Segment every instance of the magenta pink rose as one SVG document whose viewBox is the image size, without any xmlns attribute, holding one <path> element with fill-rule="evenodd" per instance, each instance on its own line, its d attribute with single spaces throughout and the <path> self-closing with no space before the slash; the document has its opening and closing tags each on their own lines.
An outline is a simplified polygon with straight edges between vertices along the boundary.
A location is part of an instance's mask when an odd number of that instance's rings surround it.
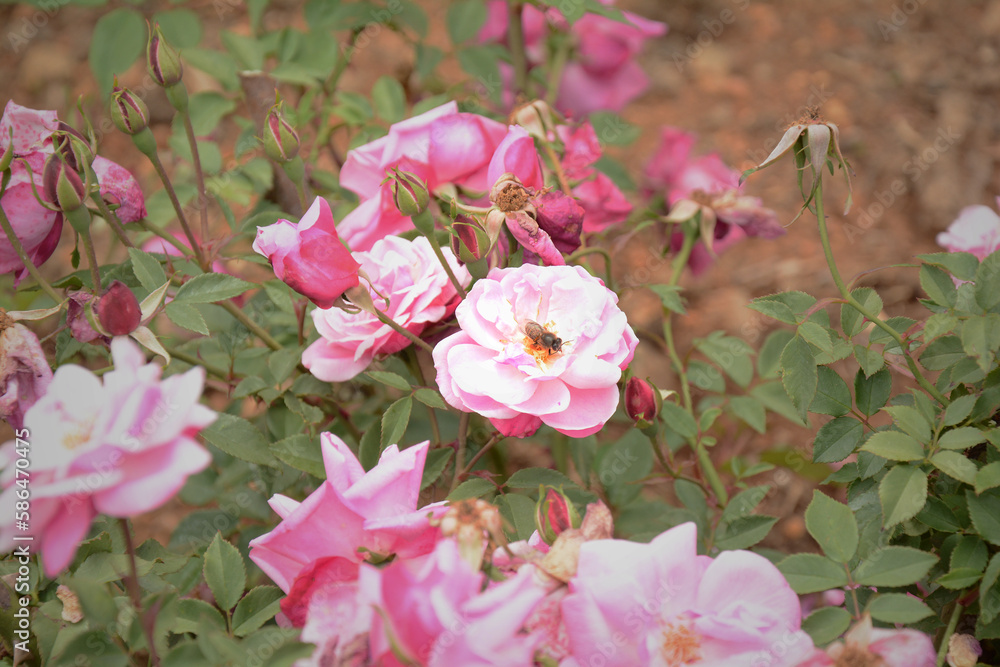
<svg viewBox="0 0 1000 667">
<path fill-rule="evenodd" d="M 340 241 L 329 205 L 323 197 L 317 197 L 302 219 L 297 223 L 282 219 L 266 227 L 258 227 L 253 249 L 270 261 L 277 277 L 297 292 L 306 296 L 321 308 L 330 308 L 349 289 L 359 284 L 359 265 L 350 252 Z"/>
<path fill-rule="evenodd" d="M 373 285 L 371 294 L 376 306 L 399 325 L 419 336 L 426 327 L 448 317 L 457 305 L 458 295 L 426 238 L 422 237 L 409 241 L 396 237 L 387 237 L 376 242 L 371 251 L 355 253 L 355 257 Z M 379 321 L 375 315 L 365 311 L 350 313 L 338 308 L 313 310 L 312 315 L 315 326 L 321 337 L 306 349 L 302 358 L 303 364 L 317 377 L 326 381 L 346 381 L 364 371 L 377 355 L 392 354 L 410 345 L 410 340 Z M 466 286 L 471 280 L 470 274 L 458 261 L 449 248 L 443 248 L 442 252 L 459 281 Z M 388 311 L 386 302 L 379 294 L 389 297 Z"/>
<path fill-rule="evenodd" d="M 669 530 L 647 544 L 618 540 L 587 541 L 581 546 L 576 576 L 569 582 L 569 592 L 560 605 L 572 655 L 578 665 L 588 665 L 598 658 L 609 667 L 631 667 L 686 664 L 795 666 L 814 651 L 811 639 L 802 631 L 800 602 L 776 567 L 761 556 L 745 551 L 725 551 L 715 558 L 697 555 L 696 527 L 691 522 Z"/>
<path fill-rule="evenodd" d="M 562 142 L 564 147 L 561 165 L 567 178 L 571 180 L 581 180 L 586 178 L 593 172 L 592 165 L 602 156 L 602 148 L 592 124 L 588 120 L 576 126 L 566 125 L 557 125 L 556 134 Z"/>
<path fill-rule="evenodd" d="M 54 576 L 67 567 L 97 513 L 129 518 L 158 507 L 175 495 L 189 476 L 208 466 L 212 456 L 194 439 L 197 433 L 215 420 L 215 413 L 198 403 L 204 381 L 204 369 L 199 367 L 160 381 L 161 366 L 146 363 L 140 348 L 126 337 L 115 337 L 110 344 L 115 369 L 103 375 L 103 381 L 88 370 L 76 365 L 63 365 L 55 373 L 45 395 L 27 411 L 24 420 L 31 460 L 31 530 L 47 576 Z M 4 489 L 0 497 L 0 552 L 15 546 L 14 506 L 16 495 L 16 442 L 11 441 L 0 450 L 4 468 L 0 481 Z"/>
<path fill-rule="evenodd" d="M 24 415 L 45 393 L 52 380 L 53 375 L 40 344 L 34 333 L 25 326 L 15 322 L 0 310 L 0 418 L 5 419 L 16 431 L 24 426 Z"/>
<path fill-rule="evenodd" d="M 320 438 L 327 479 L 301 503 L 278 493 L 268 502 L 282 520 L 274 530 L 250 542 L 250 558 L 283 590 L 289 593 L 300 574 L 316 575 L 306 567 L 321 558 L 339 558 L 358 563 L 365 559 L 368 553 L 411 557 L 430 552 L 440 531 L 430 525 L 429 517 L 438 510 L 438 504 L 416 509 L 429 442 L 423 442 L 400 452 L 396 444 L 385 449 L 376 467 L 366 472 L 346 444 L 336 435 L 325 433 Z"/>
<path fill-rule="evenodd" d="M 584 181 L 573 188 L 573 193 L 579 200 L 585 212 L 583 227 L 584 231 L 592 233 L 601 231 L 609 227 L 623 223 L 631 213 L 633 209 L 632 205 L 621 191 L 608 176 L 599 172 L 594 172 L 593 178 Z"/>
<path fill-rule="evenodd" d="M 14 134 L 13 147 L 15 157 L 11 165 L 11 178 L 0 203 L 16 235 L 34 264 L 39 265 L 47 261 L 58 245 L 63 223 L 63 214 L 45 208 L 36 198 L 32 190 L 32 182 L 40 195 L 42 191 L 42 176 L 47 157 L 54 152 L 51 136 L 60 126 L 56 111 L 33 110 L 9 101 L 0 120 L 0 152 L 6 150 L 12 129 Z M 117 215 L 124 224 L 145 217 L 144 199 L 138 184 L 129 172 L 110 160 L 97 156 L 92 165 L 100 186 L 100 195 L 112 206 L 118 208 Z M 0 235 L 0 274 L 14 272 L 18 282 L 28 273 L 5 235 Z"/>
<path fill-rule="evenodd" d="M 833 667 L 843 664 L 868 664 L 883 667 L 933 667 L 937 664 L 936 653 L 932 639 L 924 633 L 910 629 L 893 630 L 873 627 L 870 615 L 865 614 L 845 635 L 843 639 L 832 643 L 825 650 L 817 649 L 807 658 L 798 663 L 796 667 Z"/>
<path fill-rule="evenodd" d="M 995 211 L 986 206 L 977 205 L 963 208 L 958 217 L 951 223 L 946 231 L 937 234 L 936 242 L 950 252 L 968 252 L 982 260 L 1000 248 L 1000 218 Z M 1000 206 L 1000 196 L 996 199 Z"/>
<path fill-rule="evenodd" d="M 544 188 L 545 184 L 540 160 L 533 139 L 522 126 L 510 126 L 506 135 L 497 148 L 489 163 L 487 179 L 491 187 L 505 174 L 512 174 L 517 177 L 524 186 L 538 190 Z"/>
<path fill-rule="evenodd" d="M 619 402 L 618 380 L 632 358 L 638 341 L 617 303 L 617 295 L 579 266 L 526 266 L 493 270 L 475 285 L 455 312 L 461 330 L 438 343 L 433 354 L 439 387 L 447 403 L 465 412 L 476 412 L 490 419 L 505 435 L 527 436 L 544 423 L 565 434 L 580 438 L 597 432 L 613 414 Z M 538 344 L 527 335 L 530 323 L 536 323 L 562 342 L 558 348 Z"/>
<path fill-rule="evenodd" d="M 694 135 L 674 127 L 663 127 L 661 137 L 661 143 L 656 153 L 646 165 L 644 170 L 647 189 L 652 192 L 664 192 L 667 203 L 673 206 L 679 199 L 689 198 L 694 192 L 699 191 L 710 194 L 739 188 L 739 172 L 727 168 L 716 153 L 693 158 L 691 154 L 696 139 Z"/>
</svg>

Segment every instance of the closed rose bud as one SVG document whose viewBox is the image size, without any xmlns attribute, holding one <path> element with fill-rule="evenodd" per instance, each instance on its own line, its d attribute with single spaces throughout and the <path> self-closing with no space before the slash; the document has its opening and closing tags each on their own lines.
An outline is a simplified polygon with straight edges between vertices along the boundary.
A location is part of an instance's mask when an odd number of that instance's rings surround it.
<svg viewBox="0 0 1000 667">
<path fill-rule="evenodd" d="M 982 655 L 983 651 L 980 644 L 973 636 L 968 634 L 954 633 L 949 639 L 947 658 L 947 664 L 951 667 L 974 667 L 978 662 L 978 658 Z"/>
<path fill-rule="evenodd" d="M 84 166 L 91 166 L 95 157 L 96 146 L 82 134 L 74 128 L 59 120 L 57 129 L 51 136 L 55 151 L 75 172 L 84 173 Z"/>
<path fill-rule="evenodd" d="M 86 189 L 80 175 L 57 154 L 52 154 L 46 163 L 43 175 L 43 190 L 45 198 L 59 210 L 65 212 L 75 211 L 81 207 L 86 199 Z"/>
<path fill-rule="evenodd" d="M 550 133 L 556 124 L 554 118 L 552 108 L 545 102 L 541 100 L 536 100 L 516 108 L 511 114 L 511 123 L 524 127 L 531 136 L 547 141 Z"/>
<path fill-rule="evenodd" d="M 394 168 L 391 172 L 393 198 L 397 209 L 405 216 L 412 217 L 424 212 L 429 204 L 429 194 L 425 183 L 411 173 Z"/>
<path fill-rule="evenodd" d="M 537 530 L 544 541 L 549 545 L 553 544 L 558 536 L 567 529 L 580 527 L 580 517 L 574 505 L 563 492 L 548 486 L 537 502 L 535 520 Z"/>
<path fill-rule="evenodd" d="M 14 155 L 13 144 L 12 127 L 11 129 L 11 133 L 6 136 L 0 136 L 0 172 L 3 172 L 9 169 Z"/>
<path fill-rule="evenodd" d="M 297 134 L 282 112 L 282 103 L 280 101 L 269 109 L 262 138 L 265 150 L 269 158 L 278 163 L 285 163 L 294 159 L 298 154 L 300 146 L 300 141 Z"/>
<path fill-rule="evenodd" d="M 637 422 L 642 421 L 651 423 L 655 420 L 657 413 L 657 407 L 655 391 L 649 382 L 633 376 L 627 381 L 625 392 L 625 409 L 627 414 L 632 420 Z"/>
<path fill-rule="evenodd" d="M 169 87 L 179 83 L 182 77 L 183 69 L 178 53 L 166 41 L 157 23 L 152 25 L 147 46 L 147 68 L 150 74 L 157 84 L 163 87 Z"/>
<path fill-rule="evenodd" d="M 453 225 L 454 235 L 452 239 L 453 252 L 464 262 L 472 262 L 483 258 L 489 249 L 488 245 L 489 241 L 484 231 L 468 218 L 460 215 Z"/>
<path fill-rule="evenodd" d="M 139 303 L 131 289 L 123 283 L 117 280 L 109 286 L 106 292 L 102 295 L 95 308 L 99 323 L 111 336 L 126 335 L 134 331 L 141 324 L 141 311 Z"/>
<path fill-rule="evenodd" d="M 112 94 L 110 108 L 112 120 L 117 128 L 124 133 L 130 135 L 136 135 L 148 126 L 149 112 L 144 102 L 130 90 L 116 86 Z"/>
</svg>

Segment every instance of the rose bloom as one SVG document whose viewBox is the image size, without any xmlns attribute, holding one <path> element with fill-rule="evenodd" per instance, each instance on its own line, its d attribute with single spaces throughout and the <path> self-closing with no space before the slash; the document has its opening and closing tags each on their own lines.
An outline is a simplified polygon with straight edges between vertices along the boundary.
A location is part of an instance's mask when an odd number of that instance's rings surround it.
<svg viewBox="0 0 1000 667">
<path fill-rule="evenodd" d="M 367 553 L 410 557 L 431 551 L 440 531 L 430 525 L 429 517 L 444 510 L 437 503 L 418 510 L 417 505 L 424 466 L 429 445 L 427 441 L 400 451 L 396 445 L 387 446 L 374 469 L 366 472 L 348 446 L 335 434 L 325 433 L 320 438 L 327 479 L 301 503 L 277 493 L 268 503 L 283 520 L 274 530 L 250 542 L 250 558 L 287 594 L 301 575 L 313 578 L 320 572 L 327 576 L 331 565 L 338 572 L 338 581 L 351 573 L 343 564 L 330 561 L 317 565 L 318 559 L 341 559 L 354 563 L 362 562 Z"/>
<path fill-rule="evenodd" d="M 893 629 L 873 628 L 870 616 L 866 614 L 844 636 L 843 640 L 834 641 L 824 650 L 816 648 L 810 657 L 798 663 L 797 667 L 837 667 L 841 665 L 877 665 L 881 667 L 933 667 L 937 664 L 935 647 L 930 637 L 922 632 L 910 629 L 897 630 Z"/>
<path fill-rule="evenodd" d="M 38 202 L 32 189 L 32 183 L 41 196 L 42 190 L 42 177 L 46 160 L 54 151 L 51 134 L 60 128 L 56 111 L 33 110 L 9 101 L 0 122 L 0 155 L 7 149 L 12 128 L 14 159 L 11 165 L 11 178 L 0 202 L 13 230 L 33 263 L 40 266 L 52 255 L 59 242 L 63 223 L 62 213 L 48 209 Z M 110 160 L 96 156 L 92 166 L 100 185 L 100 194 L 111 206 L 118 206 L 117 215 L 124 224 L 145 217 L 144 197 L 136 181 L 128 171 Z M 15 272 L 17 282 L 22 279 L 28 272 L 5 236 L 0 233 L 0 274 Z"/>
<path fill-rule="evenodd" d="M 46 391 L 52 379 L 53 375 L 40 344 L 34 333 L 25 326 L 15 322 L 0 309 L 0 418 L 5 419 L 16 431 L 23 427 L 25 413 Z"/>
<path fill-rule="evenodd" d="M 110 343 L 115 370 L 105 373 L 102 380 L 83 367 L 65 364 L 56 371 L 45 395 L 26 412 L 24 423 L 31 446 L 31 530 L 47 576 L 53 577 L 68 566 L 97 513 L 118 517 L 132 517 L 160 506 L 176 494 L 189 476 L 207 467 L 212 457 L 195 439 L 197 433 L 216 419 L 214 412 L 198 403 L 204 381 L 204 369 L 199 367 L 160 381 L 161 366 L 147 363 L 138 346 L 122 335 Z M 0 552 L 15 547 L 16 466 L 16 440 L 0 449 L 4 469 L 0 479 L 3 489 L 0 499 Z"/>
<path fill-rule="evenodd" d="M 597 432 L 613 414 L 619 402 L 618 380 L 632 358 L 638 341 L 617 303 L 617 295 L 579 266 L 526 266 L 491 270 L 486 278 L 478 281 L 455 312 L 461 330 L 438 343 L 433 353 L 439 388 L 447 403 L 465 412 L 476 412 L 488 418 L 504 435 L 522 437 L 533 434 L 543 422 L 568 436 L 583 437 Z M 530 339 L 525 330 L 532 321 L 563 341 L 558 351 Z"/>
<path fill-rule="evenodd" d="M 458 294 L 434 253 L 428 240 L 422 236 L 411 242 L 398 237 L 387 237 L 376 242 L 371 251 L 354 253 L 362 269 L 372 282 L 372 296 L 376 307 L 398 324 L 418 336 L 428 326 L 449 316 L 457 304 Z M 332 382 L 349 380 L 365 370 L 376 356 L 395 353 L 411 344 L 410 340 L 379 321 L 375 315 L 365 311 L 350 313 L 338 308 L 313 310 L 312 315 L 315 326 L 321 337 L 304 351 L 302 359 L 304 365 L 319 379 Z M 465 286 L 471 281 L 471 277 L 449 248 L 443 248 L 443 253 L 457 279 Z M 388 311 L 385 300 L 379 294 L 389 297 Z"/>
<path fill-rule="evenodd" d="M 986 206 L 977 205 L 963 208 L 958 217 L 951 223 L 946 231 L 937 234 L 936 242 L 950 252 L 967 252 L 973 254 L 981 261 L 1000 248 L 1000 218 L 995 211 Z M 996 199 L 1000 206 L 1000 196 Z"/>
<path fill-rule="evenodd" d="M 696 528 L 691 522 L 666 531 L 647 544 L 618 540 L 587 541 L 581 546 L 576 576 L 569 582 L 569 592 L 560 606 L 572 656 L 578 665 L 590 665 L 595 658 L 608 667 L 685 665 L 793 667 L 815 650 L 810 637 L 802 631 L 800 601 L 776 567 L 763 557 L 747 551 L 726 551 L 714 558 L 697 555 Z"/>
<path fill-rule="evenodd" d="M 595 169 L 593 165 L 602 155 L 601 145 L 590 122 L 586 121 L 576 126 L 558 125 L 554 131 L 564 145 L 564 152 L 561 162 L 566 177 L 575 183 L 572 190 L 585 212 L 583 231 L 590 233 L 602 231 L 608 227 L 625 222 L 632 210 L 632 205 L 609 177 Z"/>
<path fill-rule="evenodd" d="M 674 205 L 679 199 L 689 198 L 696 190 L 710 194 L 739 188 L 739 172 L 728 168 L 716 153 L 693 157 L 692 150 L 696 141 L 695 135 L 673 127 L 664 127 L 661 132 L 661 143 L 653 157 L 645 164 L 644 171 L 647 192 L 664 192 L 667 205 Z"/>
</svg>

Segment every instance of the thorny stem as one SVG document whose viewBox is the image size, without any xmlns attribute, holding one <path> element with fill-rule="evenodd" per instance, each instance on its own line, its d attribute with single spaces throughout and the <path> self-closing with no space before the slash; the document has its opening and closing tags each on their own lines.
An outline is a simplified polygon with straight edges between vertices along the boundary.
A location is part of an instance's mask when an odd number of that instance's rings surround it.
<svg viewBox="0 0 1000 667">
<path fill-rule="evenodd" d="M 548 74 L 545 98 L 545 102 L 551 106 L 554 106 L 557 98 L 563 71 L 568 60 L 571 47 L 571 42 L 563 34 L 557 46 L 554 56 L 551 60 Z"/>
<path fill-rule="evenodd" d="M 560 161 L 554 150 L 549 142 L 545 141 L 542 142 L 543 149 L 552 165 L 553 171 L 559 184 L 561 190 L 568 196 L 573 196 L 572 191 Z"/>
<path fill-rule="evenodd" d="M 460 298 L 463 299 L 467 296 L 464 288 L 457 278 L 453 271 L 451 266 L 444 256 L 439 242 L 433 231 L 425 235 L 429 242 L 439 262 L 442 266 L 449 279 L 455 288 Z"/>
<path fill-rule="evenodd" d="M 950 639 L 956 628 L 959 620 L 964 609 L 964 605 L 956 601 L 955 605 L 941 641 L 937 654 L 936 667 L 943 667 L 945 662 L 949 647 Z"/>
<path fill-rule="evenodd" d="M 433 354 L 433 347 L 411 332 L 394 321 L 387 315 L 376 307 L 375 312 L 376 316 L 382 323 L 387 325 L 391 328 L 428 352 Z"/>
<path fill-rule="evenodd" d="M 192 249 L 185 246 L 173 236 L 163 231 L 149 223 L 146 219 L 142 219 L 137 222 L 146 230 L 159 237 L 180 251 L 183 256 L 190 256 L 192 253 Z"/>
<path fill-rule="evenodd" d="M 523 10 L 523 0 L 508 0 L 508 40 L 514 71 L 514 88 L 513 92 L 515 99 L 524 94 L 527 88 L 527 61 L 526 57 L 522 18 Z"/>
<path fill-rule="evenodd" d="M 467 465 L 463 468 L 461 473 L 458 475 L 458 479 L 464 477 L 471 471 L 482 456 L 492 449 L 494 445 L 495 445 L 505 437 L 498 431 L 492 435 L 485 445 L 477 452 Z"/>
<path fill-rule="evenodd" d="M 189 144 L 191 148 L 193 165 L 194 165 L 198 196 L 198 205 L 201 222 L 201 231 L 203 240 L 208 238 L 208 218 L 207 211 L 208 199 L 206 193 L 204 176 L 199 154 L 196 137 L 194 131 L 189 112 L 185 110 L 180 112 L 182 116 Z"/>
<path fill-rule="evenodd" d="M 237 306 L 229 301 L 221 301 L 217 303 L 222 307 L 251 332 L 255 335 L 270 348 L 273 350 L 278 350 L 282 349 L 282 345 L 275 340 L 267 331 L 254 322 Z"/>
<path fill-rule="evenodd" d="M 455 472 L 450 489 L 452 491 L 458 486 L 464 465 L 464 459 L 466 454 L 468 429 L 470 418 L 470 413 L 462 412 L 459 419 L 459 423 L 457 441 L 457 448 L 455 464 Z"/>
<path fill-rule="evenodd" d="M 0 206 L 0 223 L 11 245 L 29 273 L 43 291 L 57 304 L 61 303 L 63 300 L 49 283 L 45 279 L 38 270 L 26 252 L 20 240 L 16 235 L 1 205 Z"/>
<path fill-rule="evenodd" d="M 101 284 L 100 273 L 92 238 L 89 228 L 78 234 L 83 244 L 87 257 L 93 285 L 94 294 L 101 292 Z"/>
<path fill-rule="evenodd" d="M 155 648 L 153 632 L 153 626 L 155 622 L 155 616 L 148 621 L 143 618 L 144 614 L 142 603 L 142 594 L 138 579 L 137 563 L 135 555 L 135 549 L 128 520 L 122 517 L 119 521 L 124 536 L 125 544 L 130 563 L 130 572 L 124 579 L 132 602 L 138 616 L 138 620 L 144 631 L 146 637 L 151 665 L 158 666 L 160 662 Z"/>
<path fill-rule="evenodd" d="M 193 366 L 200 366 L 204 368 L 206 372 L 228 382 L 231 380 L 230 374 L 225 371 L 212 366 L 192 355 L 172 347 L 164 346 L 164 348 L 172 357 L 189 364 Z"/>
<path fill-rule="evenodd" d="M 127 236 L 123 225 L 117 215 L 111 211 L 99 193 L 96 192 L 91 194 L 91 198 L 94 202 L 102 216 L 107 222 L 121 242 L 127 247 L 135 247 L 131 240 Z"/>
<path fill-rule="evenodd" d="M 814 197 L 815 209 L 821 241 L 828 266 L 835 284 L 845 301 L 868 320 L 888 334 L 899 346 L 909 369 L 920 386 L 937 401 L 943 405 L 947 405 L 949 401 L 936 387 L 927 380 L 911 356 L 901 335 L 879 317 L 878 313 L 873 313 L 858 301 L 851 293 L 843 281 L 834 259 L 824 212 L 823 199 L 822 178 L 817 174 L 816 189 Z"/>
<path fill-rule="evenodd" d="M 195 238 L 170 180 L 156 151 L 153 150 L 146 154 L 163 184 L 183 230 L 187 238 L 200 266 L 207 271 L 208 265 L 201 249 Z"/>
</svg>

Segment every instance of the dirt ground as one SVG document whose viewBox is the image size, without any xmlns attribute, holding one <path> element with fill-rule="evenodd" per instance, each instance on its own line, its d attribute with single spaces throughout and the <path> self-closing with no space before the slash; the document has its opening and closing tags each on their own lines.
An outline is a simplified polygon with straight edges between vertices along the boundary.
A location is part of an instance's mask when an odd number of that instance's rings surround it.
<svg viewBox="0 0 1000 667">
<path fill-rule="evenodd" d="M 661 125 L 675 125 L 699 134 L 698 151 L 718 151 L 729 165 L 745 170 L 768 153 L 788 125 L 814 106 L 841 128 L 844 152 L 855 169 L 853 210 L 846 216 L 837 215 L 845 191 L 839 183 L 829 190 L 833 246 L 844 276 L 908 261 L 916 254 L 936 251 L 934 237 L 968 204 L 991 204 L 1000 190 L 1000 114 L 996 113 L 1000 82 L 1000 4 L 978 0 L 950 3 L 909 0 L 776 1 L 728 0 L 621 0 L 620 6 L 671 26 L 666 37 L 648 44 L 642 59 L 652 81 L 650 91 L 623 114 L 642 129 L 641 138 L 630 149 L 609 151 L 627 163 L 635 176 L 656 145 Z M 680 347 L 717 328 L 757 346 L 774 325 L 744 306 L 752 297 L 797 288 L 821 297 L 835 294 L 825 266 L 814 221 L 806 215 L 789 227 L 787 235 L 775 241 L 750 240 L 724 253 L 712 270 L 696 278 L 684 277 L 690 315 L 677 325 Z M 27 6 L 0 6 L 0 25 L 18 27 L 27 19 L 41 26 L 25 47 L 15 50 L 7 38 L 0 41 L 0 98 L 36 108 L 69 108 L 80 93 L 95 96 L 96 87 L 86 62 L 91 29 L 102 10 L 69 6 L 50 13 Z M 386 30 L 345 75 L 344 86 L 365 92 L 378 74 L 405 71 L 410 53 Z M 785 477 L 764 510 L 784 517 L 773 537 L 789 548 L 805 535 L 799 514 L 809 499 L 811 483 Z M 721 446 L 720 456 L 749 456 L 777 445 L 810 452 L 810 433 L 775 418 L 766 437 L 742 430 Z M 786 221 L 792 221 L 800 202 L 790 161 L 752 177 L 746 192 L 760 197 Z M 914 270 L 887 269 L 865 276 L 860 283 L 878 287 L 890 316 L 914 313 L 920 287 Z M 203 1 L 188 4 L 207 23 L 202 46 L 219 48 L 218 29 L 244 31 L 247 21 L 243 5 Z M 152 187 L 154 179 L 127 139 L 113 132 L 102 145 L 102 154 L 140 172 L 141 179 Z M 635 326 L 655 326 L 660 306 L 651 294 L 639 289 L 626 294 L 622 302 Z M 263 19 L 266 28 L 303 24 L 300 2 L 272 2 Z M 673 379 L 663 357 L 641 349 L 635 363 L 667 389 Z M 640 238 L 623 246 L 621 272 L 647 261 L 648 244 Z M 424 1 L 432 17 L 432 39 L 445 43 L 438 2 Z M 141 64 L 121 76 L 126 84 L 142 79 Z M 144 2 L 137 8 L 150 15 L 167 2 Z M 211 83 L 194 71 L 189 75 L 192 88 Z"/>
</svg>

